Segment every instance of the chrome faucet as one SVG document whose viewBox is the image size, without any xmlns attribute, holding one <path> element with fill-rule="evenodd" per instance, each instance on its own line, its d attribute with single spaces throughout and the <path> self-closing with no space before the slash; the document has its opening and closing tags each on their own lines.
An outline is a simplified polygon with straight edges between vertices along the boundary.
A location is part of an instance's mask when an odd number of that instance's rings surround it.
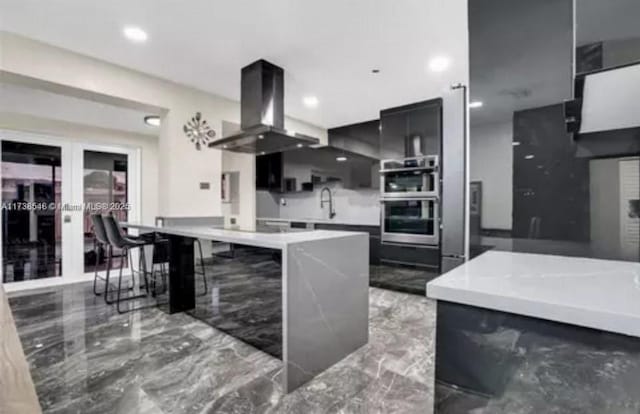
<svg viewBox="0 0 640 414">
<path fill-rule="evenodd" d="M 323 208 L 325 203 L 329 203 L 329 218 L 332 219 L 336 214 L 334 210 L 332 196 L 331 190 L 327 187 L 323 187 L 321 191 L 320 198 L 320 204 L 321 208 Z M 325 192 L 325 189 L 328 194 L 328 199 L 324 199 L 323 197 Z"/>
</svg>

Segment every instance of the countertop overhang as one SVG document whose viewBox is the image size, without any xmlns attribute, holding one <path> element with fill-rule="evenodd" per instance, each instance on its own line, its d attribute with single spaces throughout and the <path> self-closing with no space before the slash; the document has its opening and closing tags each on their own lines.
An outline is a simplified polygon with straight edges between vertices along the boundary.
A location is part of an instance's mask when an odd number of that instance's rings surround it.
<svg viewBox="0 0 640 414">
<path fill-rule="evenodd" d="M 282 249 L 291 244 L 328 239 L 348 237 L 361 232 L 324 230 L 314 230 L 294 232 L 288 232 L 268 233 L 236 230 L 222 229 L 218 227 L 210 226 L 164 226 L 160 227 L 135 223 L 121 223 L 122 227 L 146 231 L 150 231 L 208 240 L 213 240 L 222 242 L 277 249 Z"/>
<path fill-rule="evenodd" d="M 495 251 L 489 251 L 428 283 L 427 294 L 429 298 L 549 320 L 637 337 L 640 337 L 640 263 L 572 257 Z"/>
</svg>

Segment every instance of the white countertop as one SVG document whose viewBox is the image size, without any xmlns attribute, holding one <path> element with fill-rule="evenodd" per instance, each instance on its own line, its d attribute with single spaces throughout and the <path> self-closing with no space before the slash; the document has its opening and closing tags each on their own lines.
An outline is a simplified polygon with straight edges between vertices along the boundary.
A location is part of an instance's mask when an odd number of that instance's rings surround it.
<svg viewBox="0 0 640 414">
<path fill-rule="evenodd" d="M 290 244 L 325 239 L 347 237 L 361 232 L 342 231 L 314 230 L 276 233 L 256 232 L 222 229 L 218 227 L 208 226 L 167 226 L 159 227 L 134 223 L 121 223 L 122 227 L 182 236 L 208 240 L 213 240 L 228 243 L 242 244 L 251 246 L 278 249 L 284 248 Z"/>
<path fill-rule="evenodd" d="M 435 299 L 501 311 L 640 337 L 640 263 L 559 256 L 493 251 L 489 251 L 459 267 L 427 283 L 427 296 Z"/>
<path fill-rule="evenodd" d="M 255 220 L 260 221 L 283 222 L 287 223 L 291 222 L 314 223 L 327 224 L 359 226 L 372 226 L 379 227 L 381 223 L 377 222 L 372 222 L 368 223 L 360 222 L 353 220 L 330 219 L 326 219 L 318 218 L 320 219 L 308 218 L 270 218 L 260 217 Z"/>
</svg>

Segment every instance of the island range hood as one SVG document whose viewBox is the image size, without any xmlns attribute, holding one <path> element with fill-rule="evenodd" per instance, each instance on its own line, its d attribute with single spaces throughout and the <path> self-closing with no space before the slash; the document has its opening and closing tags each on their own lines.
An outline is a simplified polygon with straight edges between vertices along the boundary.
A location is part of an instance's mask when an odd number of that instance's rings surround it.
<svg viewBox="0 0 640 414">
<path fill-rule="evenodd" d="M 212 142 L 208 146 L 212 148 L 244 153 L 265 154 L 284 151 L 318 144 L 320 140 L 296 132 L 284 129 L 284 73 L 283 69 L 264 60 L 259 60 L 241 69 L 241 129 L 237 132 Z"/>
</svg>

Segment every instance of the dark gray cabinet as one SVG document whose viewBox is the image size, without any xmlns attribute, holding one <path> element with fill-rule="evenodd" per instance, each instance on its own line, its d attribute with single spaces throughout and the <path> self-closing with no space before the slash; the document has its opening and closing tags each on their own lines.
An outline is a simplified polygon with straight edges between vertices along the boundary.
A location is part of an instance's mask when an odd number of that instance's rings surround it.
<svg viewBox="0 0 640 414">
<path fill-rule="evenodd" d="M 436 99 L 381 111 L 380 126 L 380 159 L 398 159 L 423 155 L 439 155 L 442 126 L 442 99 Z"/>
<path fill-rule="evenodd" d="M 385 243 L 381 245 L 379 257 L 380 262 L 384 264 L 412 266 L 413 267 L 428 268 L 438 272 L 440 265 L 440 249 L 436 247 L 415 245 L 389 243 Z"/>
<path fill-rule="evenodd" d="M 283 191 L 283 157 L 282 153 L 271 153 L 273 154 L 261 155 L 256 156 L 256 189 L 279 192 Z"/>
</svg>

